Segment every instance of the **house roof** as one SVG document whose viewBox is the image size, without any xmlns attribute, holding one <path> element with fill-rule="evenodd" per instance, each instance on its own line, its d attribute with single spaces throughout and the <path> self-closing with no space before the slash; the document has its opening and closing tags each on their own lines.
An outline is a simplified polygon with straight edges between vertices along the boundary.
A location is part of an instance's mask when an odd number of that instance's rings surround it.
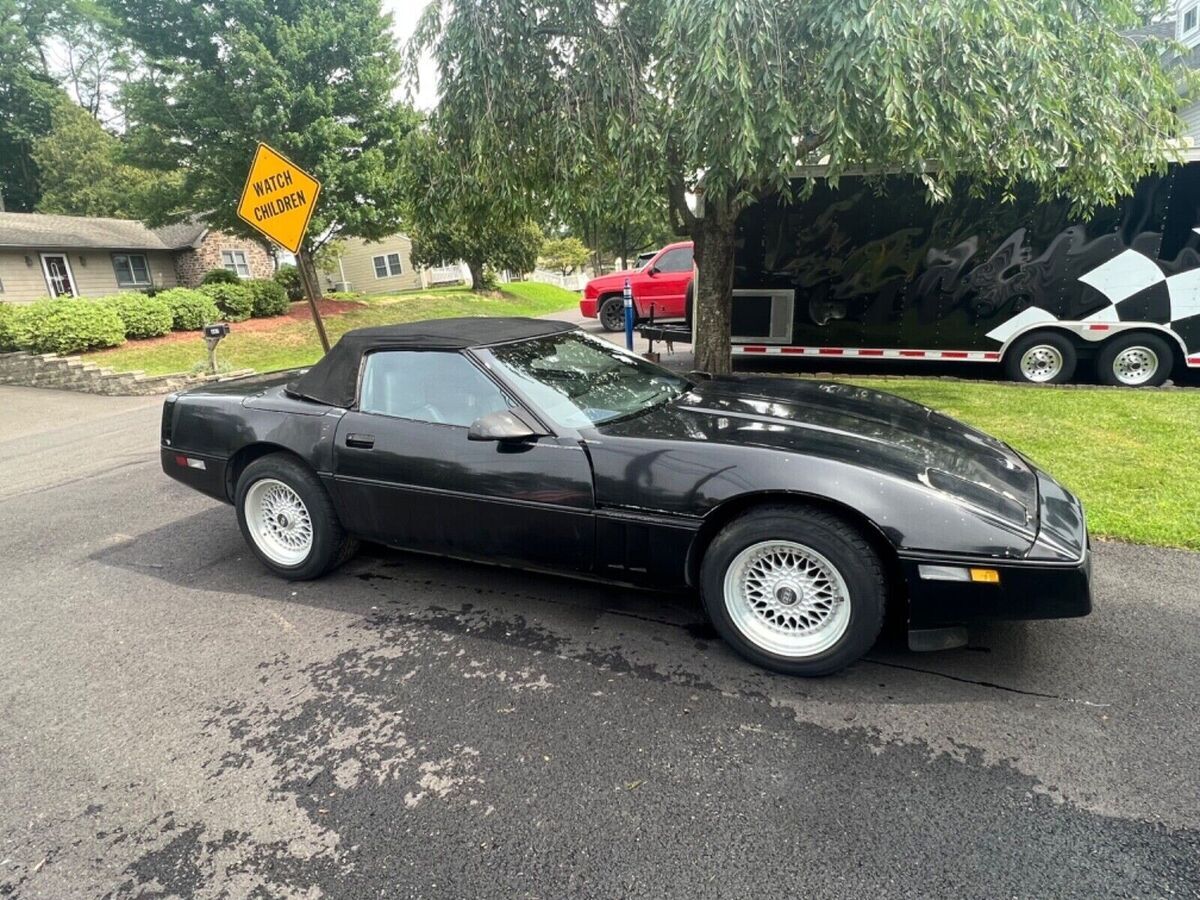
<svg viewBox="0 0 1200 900">
<path fill-rule="evenodd" d="M 164 226 L 154 229 L 154 233 L 169 247 L 173 249 L 198 246 L 200 242 L 209 229 L 206 223 L 196 217 L 175 224 Z"/>
<path fill-rule="evenodd" d="M 39 249 L 78 248 L 132 250 L 176 250 L 196 246 L 209 228 L 202 222 L 194 219 L 152 230 L 140 221 L 110 218 L 84 217 L 30 213 L 0 212 L 0 247 Z"/>
<path fill-rule="evenodd" d="M 1150 39 L 1156 39 L 1165 41 L 1174 40 L 1176 29 L 1176 20 L 1172 18 L 1165 21 L 1155 22 L 1133 29 L 1122 32 L 1127 37 L 1140 45 Z"/>
</svg>

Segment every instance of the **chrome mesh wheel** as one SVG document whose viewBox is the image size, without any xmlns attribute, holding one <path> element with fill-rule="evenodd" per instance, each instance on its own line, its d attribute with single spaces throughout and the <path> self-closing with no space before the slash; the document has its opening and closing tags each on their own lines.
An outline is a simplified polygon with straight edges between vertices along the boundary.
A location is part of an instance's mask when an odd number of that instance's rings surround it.
<svg viewBox="0 0 1200 900">
<path fill-rule="evenodd" d="M 265 478 L 255 482 L 246 493 L 243 509 L 250 535 L 258 549 L 271 561 L 282 566 L 294 566 L 305 562 L 312 549 L 314 531 L 309 511 L 297 492 L 287 484 L 276 479 Z"/>
<path fill-rule="evenodd" d="M 793 541 L 774 540 L 753 544 L 737 555 L 727 568 L 724 580 L 724 601 L 733 624 L 744 637 L 762 650 L 788 658 L 801 659 L 819 654 L 834 646 L 845 634 L 850 621 L 851 601 L 843 576 L 826 557 L 809 547 Z"/>
<path fill-rule="evenodd" d="M 1061 373 L 1064 367 L 1064 359 L 1060 350 L 1056 347 L 1049 344 L 1036 344 L 1028 349 L 1022 354 L 1020 362 L 1020 371 L 1026 380 L 1036 383 L 1046 383 L 1051 381 Z"/>
<path fill-rule="evenodd" d="M 1135 345 L 1122 350 L 1114 359 L 1112 365 L 1113 375 L 1119 383 L 1130 386 L 1138 386 L 1152 381 L 1158 373 L 1160 363 L 1157 353 L 1148 346 Z"/>
</svg>

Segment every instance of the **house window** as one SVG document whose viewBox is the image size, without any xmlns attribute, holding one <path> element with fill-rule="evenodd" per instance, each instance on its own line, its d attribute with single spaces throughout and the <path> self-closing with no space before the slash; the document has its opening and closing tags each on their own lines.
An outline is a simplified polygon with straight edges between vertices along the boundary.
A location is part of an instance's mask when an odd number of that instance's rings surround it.
<svg viewBox="0 0 1200 900">
<path fill-rule="evenodd" d="M 251 272 L 247 260 L 246 252 L 242 250 L 226 250 L 222 252 L 222 264 L 224 268 L 236 273 L 240 278 L 251 278 Z"/>
<path fill-rule="evenodd" d="M 143 287 L 152 285 L 146 255 L 138 254 L 113 254 L 112 261 L 118 286 L 123 287 Z"/>
<path fill-rule="evenodd" d="M 400 254 L 398 252 L 385 255 L 381 255 L 373 257 L 373 262 L 376 278 L 385 278 L 391 276 L 397 276 L 403 273 Z"/>
<path fill-rule="evenodd" d="M 1184 12 L 1182 20 L 1182 35 L 1186 35 L 1197 29 L 1198 9 L 1196 6 L 1192 6 Z"/>
</svg>

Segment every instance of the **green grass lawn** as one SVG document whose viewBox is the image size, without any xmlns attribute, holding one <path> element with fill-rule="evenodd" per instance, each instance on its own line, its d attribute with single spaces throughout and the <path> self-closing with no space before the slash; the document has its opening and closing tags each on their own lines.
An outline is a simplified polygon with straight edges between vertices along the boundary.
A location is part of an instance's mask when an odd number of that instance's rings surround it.
<svg viewBox="0 0 1200 900">
<path fill-rule="evenodd" d="M 523 282 L 502 285 L 499 296 L 477 295 L 461 287 L 369 296 L 366 305 L 351 312 L 326 317 L 325 324 L 332 343 L 346 331 L 357 328 L 427 319 L 460 316 L 539 316 L 572 309 L 578 305 L 579 294 L 546 284 Z M 249 330 L 234 322 L 231 334 L 221 342 L 217 355 L 223 368 L 265 371 L 309 365 L 321 356 L 314 324 L 307 321 L 281 321 L 278 327 L 270 330 Z M 89 354 L 86 359 L 119 371 L 143 371 L 150 375 L 197 371 L 207 359 L 203 340 L 197 335 L 194 339 L 163 342 L 131 341 L 116 349 Z"/>
<path fill-rule="evenodd" d="M 1035 388 L 993 383 L 874 377 L 840 377 L 836 380 L 894 393 L 957 417 L 1011 444 L 1078 495 L 1084 503 L 1093 535 L 1134 542 L 1200 549 L 1200 395 L 1200 391 L 1149 391 L 1077 388 Z"/>
</svg>

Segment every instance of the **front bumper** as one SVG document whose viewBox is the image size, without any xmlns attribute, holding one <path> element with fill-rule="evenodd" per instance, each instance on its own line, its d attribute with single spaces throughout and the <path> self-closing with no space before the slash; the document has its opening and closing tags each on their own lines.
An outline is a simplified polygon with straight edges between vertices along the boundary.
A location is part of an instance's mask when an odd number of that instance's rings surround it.
<svg viewBox="0 0 1200 900">
<path fill-rule="evenodd" d="M 580 300 L 580 314 L 585 317 L 594 318 L 598 318 L 598 298 L 591 298 L 585 297 Z"/>
<path fill-rule="evenodd" d="M 982 619 L 1017 620 L 1086 617 L 1092 610 L 1091 578 L 1092 560 L 1089 546 L 1078 561 L 1070 563 L 1025 560 L 968 559 L 940 557 L 903 558 L 901 564 L 909 599 L 909 624 L 911 628 L 929 628 L 959 625 Z M 930 580 L 921 576 L 921 565 L 977 567 L 992 569 L 1000 574 L 997 584 L 969 582 Z"/>
</svg>

